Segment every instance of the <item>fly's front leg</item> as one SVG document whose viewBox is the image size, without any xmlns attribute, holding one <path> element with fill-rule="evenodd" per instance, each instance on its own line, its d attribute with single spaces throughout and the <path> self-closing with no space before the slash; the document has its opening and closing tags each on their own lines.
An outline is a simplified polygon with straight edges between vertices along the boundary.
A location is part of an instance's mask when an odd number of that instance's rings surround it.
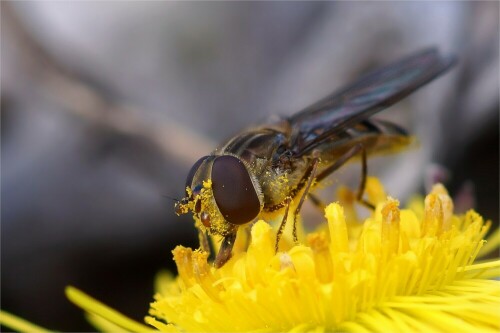
<svg viewBox="0 0 500 333">
<path fill-rule="evenodd" d="M 233 248 L 236 237 L 236 230 L 226 236 L 225 236 L 223 240 L 218 253 L 215 259 L 214 264 L 215 267 L 218 268 L 222 267 L 231 257 L 232 255 L 232 248 Z"/>
<path fill-rule="evenodd" d="M 361 155 L 362 168 L 361 171 L 361 179 L 356 198 L 358 202 L 373 210 L 375 209 L 374 205 L 363 199 L 363 195 L 365 190 L 366 185 L 367 171 L 367 157 L 365 148 L 362 144 L 358 143 L 350 149 L 343 155 L 333 164 L 321 172 L 316 178 L 318 182 L 322 180 L 341 167 L 346 163 L 353 157 L 360 153 Z"/>
<path fill-rule="evenodd" d="M 201 250 L 208 253 L 210 255 L 211 252 L 207 235 L 206 231 L 205 231 L 198 227 L 198 235 L 200 247 Z"/>
</svg>

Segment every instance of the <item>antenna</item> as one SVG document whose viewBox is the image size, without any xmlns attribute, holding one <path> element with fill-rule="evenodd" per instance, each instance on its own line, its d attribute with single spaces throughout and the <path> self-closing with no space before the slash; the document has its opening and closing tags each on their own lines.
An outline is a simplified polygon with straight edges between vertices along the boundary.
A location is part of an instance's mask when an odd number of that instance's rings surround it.
<svg viewBox="0 0 500 333">
<path fill-rule="evenodd" d="M 180 200 L 176 198 L 172 197 L 168 195 L 162 194 L 161 196 L 172 200 L 173 201 L 178 202 L 176 203 L 180 202 Z"/>
</svg>

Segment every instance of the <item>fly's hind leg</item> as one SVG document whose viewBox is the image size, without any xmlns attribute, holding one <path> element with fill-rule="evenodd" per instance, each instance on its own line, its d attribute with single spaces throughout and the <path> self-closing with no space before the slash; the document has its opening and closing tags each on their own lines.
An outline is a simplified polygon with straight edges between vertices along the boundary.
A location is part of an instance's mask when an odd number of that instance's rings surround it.
<svg viewBox="0 0 500 333">
<path fill-rule="evenodd" d="M 358 189 L 356 198 L 358 202 L 373 210 L 375 209 L 374 205 L 363 199 L 363 195 L 366 187 L 367 169 L 367 156 L 365 148 L 362 144 L 358 143 L 350 149 L 330 166 L 321 172 L 316 178 L 318 182 L 322 180 L 341 167 L 357 154 L 361 154 L 362 169 L 361 170 L 361 180 Z"/>
<path fill-rule="evenodd" d="M 308 193 L 308 196 L 311 201 L 312 202 L 314 206 L 316 206 L 319 210 L 324 211 L 324 210 L 326 207 L 325 203 L 317 196 L 316 195 L 312 193 Z"/>
</svg>

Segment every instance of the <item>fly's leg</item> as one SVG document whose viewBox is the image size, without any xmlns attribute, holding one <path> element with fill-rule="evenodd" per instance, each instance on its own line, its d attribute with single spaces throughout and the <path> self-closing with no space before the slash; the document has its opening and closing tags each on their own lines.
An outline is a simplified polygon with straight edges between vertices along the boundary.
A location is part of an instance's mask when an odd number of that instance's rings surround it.
<svg viewBox="0 0 500 333">
<path fill-rule="evenodd" d="M 249 226 L 245 226 L 243 232 L 244 230 L 245 236 L 245 249 L 249 249 L 248 248 L 250 245 L 252 237 L 251 236 L 251 227 Z"/>
<path fill-rule="evenodd" d="M 211 252 L 207 235 L 206 231 L 202 230 L 201 228 L 197 228 L 198 230 L 198 235 L 200 247 L 201 250 L 208 253 L 210 255 Z"/>
<path fill-rule="evenodd" d="M 218 253 L 215 259 L 214 264 L 215 267 L 218 268 L 222 267 L 231 257 L 232 255 L 232 248 L 233 248 L 236 237 L 236 229 L 235 231 L 224 237 Z"/>
<path fill-rule="evenodd" d="M 361 152 L 362 162 L 361 181 L 358 188 L 357 197 L 357 201 L 361 203 L 371 210 L 375 210 L 375 206 L 363 198 L 364 193 L 366 188 L 367 170 L 367 156 L 366 151 L 363 146 L 364 145 L 359 144 Z"/>
<path fill-rule="evenodd" d="M 311 201 L 319 210 L 324 211 L 324 210 L 326 207 L 326 206 L 322 200 L 312 193 L 308 193 L 308 195 L 311 200 Z"/>
<path fill-rule="evenodd" d="M 288 196 L 285 200 L 285 204 L 286 206 L 285 210 L 284 215 L 281 222 L 277 232 L 276 238 L 275 249 L 275 253 L 279 252 L 278 251 L 279 246 L 279 242 L 283 233 L 284 228 L 286 224 L 289 210 L 289 207 L 291 202 L 291 198 L 289 197 Z"/>
<path fill-rule="evenodd" d="M 303 192 L 300 199 L 299 203 L 296 208 L 294 213 L 293 232 L 293 239 L 296 245 L 298 243 L 297 230 L 297 224 L 296 220 L 299 213 L 304 202 L 306 197 L 309 193 L 310 188 L 315 178 L 319 161 L 319 157 L 314 157 L 309 167 L 310 171 L 305 173 L 304 177 L 308 177 L 307 183 Z M 316 153 L 313 155 L 317 155 Z"/>
<path fill-rule="evenodd" d="M 374 205 L 363 199 L 363 195 L 365 190 L 366 185 L 367 169 L 367 156 L 365 148 L 362 144 L 358 143 L 350 149 L 343 155 L 333 164 L 321 172 L 316 178 L 319 183 L 322 180 L 341 167 L 353 157 L 360 153 L 361 155 L 362 168 L 361 173 L 361 181 L 357 193 L 356 200 L 370 209 L 374 210 L 375 209 Z"/>
<path fill-rule="evenodd" d="M 357 194 L 357 200 L 364 205 L 373 210 L 375 207 L 367 201 L 362 198 L 366 187 L 367 167 L 367 160 L 366 151 L 363 145 L 358 143 L 343 155 L 333 164 L 316 176 L 319 158 L 317 153 L 313 153 L 313 158 L 300 183 L 307 181 L 299 202 L 294 212 L 293 239 L 295 243 L 298 243 L 296 224 L 297 226 L 296 219 L 305 200 L 308 195 L 312 198 L 315 203 L 322 205 L 320 200 L 309 192 L 314 180 L 319 182 L 341 167 L 353 157 L 361 152 L 362 166 L 361 180 Z M 291 198 L 287 196 L 285 214 L 278 230 L 275 249 L 277 253 L 280 239 L 287 220 Z"/>
<path fill-rule="evenodd" d="M 303 184 L 307 180 L 304 190 L 302 194 L 298 205 L 295 210 L 294 214 L 293 231 L 293 239 L 295 243 L 298 243 L 297 231 L 296 224 L 296 218 L 303 204 L 311 186 L 315 178 L 318 162 L 319 164 L 319 157 L 314 157 L 307 170 L 301 180 L 299 184 Z M 281 238 L 283 231 L 287 221 L 289 209 L 292 198 L 287 196 L 285 203 L 286 207 L 284 215 L 281 223 L 278 230 L 277 235 L 275 249 L 276 254 L 278 252 L 279 242 Z"/>
</svg>

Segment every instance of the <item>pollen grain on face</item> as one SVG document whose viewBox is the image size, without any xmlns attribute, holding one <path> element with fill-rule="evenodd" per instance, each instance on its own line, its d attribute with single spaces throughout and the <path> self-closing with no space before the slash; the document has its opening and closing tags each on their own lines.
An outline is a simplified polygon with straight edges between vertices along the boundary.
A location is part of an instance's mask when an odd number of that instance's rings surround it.
<svg viewBox="0 0 500 333">
<path fill-rule="evenodd" d="M 206 253 L 181 247 L 174 249 L 174 258 L 180 275 L 175 279 L 159 280 L 157 285 L 162 285 L 152 304 L 147 322 L 158 329 L 175 327 L 181 331 L 340 331 L 486 331 L 497 332 L 500 328 L 500 316 L 496 310 L 500 305 L 500 281 L 490 279 L 500 276 L 500 260 L 474 263 L 484 243 L 490 224 L 485 222 L 480 215 L 472 211 L 462 215 L 453 215 L 453 202 L 444 188 L 438 184 L 419 205 L 413 202 L 412 206 L 423 207 L 423 212 L 409 208 L 401 209 L 398 201 L 387 196 L 381 184 L 375 179 L 368 179 L 368 196 L 378 207 L 365 221 L 353 220 L 357 218 L 352 197 L 345 188 L 339 192 L 339 202 L 328 205 L 325 210 L 327 228 L 321 225 L 317 231 L 307 233 L 304 244 L 290 245 L 278 253 L 274 252 L 275 228 L 261 220 L 252 226 L 248 250 L 238 251 L 221 269 L 216 269 L 208 262 Z"/>
</svg>

